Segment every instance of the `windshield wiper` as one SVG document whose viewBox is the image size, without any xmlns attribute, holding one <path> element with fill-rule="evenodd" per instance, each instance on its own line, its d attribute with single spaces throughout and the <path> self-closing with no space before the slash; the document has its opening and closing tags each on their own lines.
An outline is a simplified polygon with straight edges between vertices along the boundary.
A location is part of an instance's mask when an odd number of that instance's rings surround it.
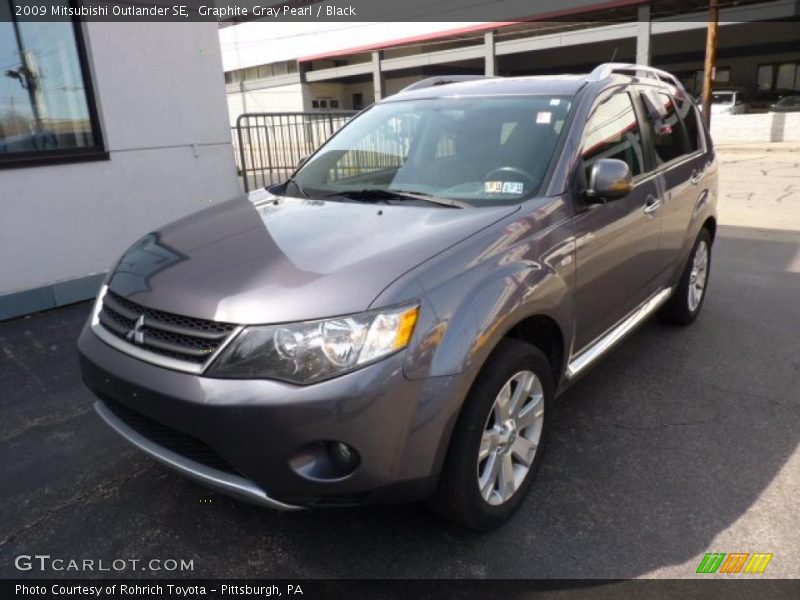
<svg viewBox="0 0 800 600">
<path fill-rule="evenodd" d="M 464 208 L 463 204 L 453 200 L 446 199 L 423 193 L 396 189 L 389 189 L 376 188 L 372 189 L 346 190 L 325 195 L 323 198 L 340 197 L 367 202 L 374 201 L 403 200 L 414 200 L 431 203 L 451 208 Z"/>
</svg>

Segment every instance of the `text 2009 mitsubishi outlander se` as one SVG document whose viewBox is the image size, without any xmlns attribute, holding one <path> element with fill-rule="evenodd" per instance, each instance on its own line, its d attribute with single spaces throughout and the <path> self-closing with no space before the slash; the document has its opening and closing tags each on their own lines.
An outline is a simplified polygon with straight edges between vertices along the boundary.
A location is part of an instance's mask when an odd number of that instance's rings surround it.
<svg viewBox="0 0 800 600">
<path fill-rule="evenodd" d="M 556 396 L 650 314 L 672 324 L 691 324 L 703 304 L 716 225 L 717 165 L 711 140 L 691 99 L 672 75 L 646 67 L 606 63 L 587 76 L 425 80 L 362 112 L 305 161 L 287 182 L 201 211 L 145 236 L 124 254 L 107 277 L 79 342 L 83 379 L 99 398 L 96 411 L 119 434 L 160 461 L 213 488 L 262 505 L 284 509 L 413 500 L 428 497 L 440 512 L 469 527 L 488 530 L 516 510 L 540 465 Z"/>
</svg>

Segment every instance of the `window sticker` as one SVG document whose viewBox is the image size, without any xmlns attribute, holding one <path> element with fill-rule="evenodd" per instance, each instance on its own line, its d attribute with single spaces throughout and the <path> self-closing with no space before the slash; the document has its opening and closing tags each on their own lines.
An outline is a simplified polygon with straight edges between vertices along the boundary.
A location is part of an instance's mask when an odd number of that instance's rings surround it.
<svg viewBox="0 0 800 600">
<path fill-rule="evenodd" d="M 485 193 L 492 194 L 514 194 L 518 195 L 524 193 L 524 182 L 485 181 L 484 184 Z"/>
<path fill-rule="evenodd" d="M 493 194 L 502 193 L 503 187 L 503 181 L 485 181 L 484 185 L 485 193 Z"/>
<path fill-rule="evenodd" d="M 521 182 L 504 182 L 503 185 L 502 193 L 509 194 L 522 194 L 524 190 L 524 184 Z"/>
<path fill-rule="evenodd" d="M 537 124 L 547 124 L 551 123 L 552 117 L 552 113 L 548 111 L 537 112 L 536 121 Z"/>
</svg>

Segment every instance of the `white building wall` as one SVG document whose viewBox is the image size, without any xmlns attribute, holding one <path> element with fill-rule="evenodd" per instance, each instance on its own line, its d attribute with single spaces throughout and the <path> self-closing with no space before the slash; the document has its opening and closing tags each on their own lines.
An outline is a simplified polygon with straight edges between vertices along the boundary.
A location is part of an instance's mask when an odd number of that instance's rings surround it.
<svg viewBox="0 0 800 600">
<path fill-rule="evenodd" d="M 305 84 L 293 84 L 245 91 L 227 92 L 229 122 L 231 126 L 235 125 L 237 117 L 242 113 L 269 112 L 301 112 L 305 110 L 304 95 Z"/>
<path fill-rule="evenodd" d="M 420 80 L 420 76 L 408 76 L 404 77 L 387 78 L 385 82 L 385 91 L 387 96 L 395 94 L 399 92 L 406 87 Z"/>
<path fill-rule="evenodd" d="M 711 130 L 712 138 L 716 144 L 787 142 L 800 143 L 800 112 L 792 113 L 770 113 L 734 115 L 711 115 Z"/>
<path fill-rule="evenodd" d="M 363 96 L 364 108 L 374 102 L 374 94 L 373 83 L 371 80 L 367 82 L 361 82 L 350 84 L 344 84 L 343 93 L 345 100 L 344 108 L 348 109 L 352 108 L 352 98 L 354 94 L 361 93 Z"/>
<path fill-rule="evenodd" d="M 374 93 L 372 80 L 350 84 L 335 82 L 316 82 L 308 84 L 295 84 L 233 92 L 229 86 L 227 96 L 230 127 L 235 126 L 238 116 L 244 113 L 273 112 L 299 112 L 316 110 L 312 107 L 312 99 L 335 99 L 340 104 L 338 110 L 353 110 L 353 94 L 362 93 L 365 107 L 374 102 Z M 419 76 L 387 77 L 385 83 L 386 95 L 392 95 L 419 80 Z"/>
<path fill-rule="evenodd" d="M 346 95 L 345 85 L 341 83 L 331 82 L 320 82 L 318 83 L 308 84 L 304 85 L 303 110 L 308 111 L 314 110 L 311 103 L 313 99 L 334 99 L 338 101 L 339 105 L 339 110 L 347 110 L 350 106 L 350 96 Z"/>
<path fill-rule="evenodd" d="M 40 287 L 105 271 L 124 249 L 147 232 L 208 205 L 234 196 L 238 189 L 231 145 L 216 23 L 84 23 L 87 51 L 109 160 L 2 170 L 0 176 L 3 209 L 0 227 L 0 295 Z"/>
<path fill-rule="evenodd" d="M 351 84 L 338 82 L 315 82 L 304 86 L 305 99 L 304 104 L 306 111 L 314 110 L 311 104 L 311 99 L 335 99 L 339 101 L 339 110 L 353 110 L 353 94 L 359 93 L 363 95 L 364 108 L 374 102 L 374 93 L 373 82 L 371 80 Z M 397 93 L 406 87 L 420 80 L 420 76 L 391 77 L 390 73 L 385 79 L 385 95 L 389 96 Z"/>
</svg>

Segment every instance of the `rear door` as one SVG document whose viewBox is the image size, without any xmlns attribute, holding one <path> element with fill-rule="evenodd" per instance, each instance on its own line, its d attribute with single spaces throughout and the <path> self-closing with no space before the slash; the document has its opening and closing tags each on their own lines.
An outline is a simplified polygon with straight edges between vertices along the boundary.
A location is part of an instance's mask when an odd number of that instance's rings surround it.
<svg viewBox="0 0 800 600">
<path fill-rule="evenodd" d="M 659 190 L 655 175 L 649 171 L 643 144 L 641 124 L 634 109 L 633 98 L 628 91 L 616 91 L 599 99 L 588 120 L 583 133 L 580 167 L 587 174 L 592 165 L 601 158 L 623 159 L 630 166 L 634 181 L 634 190 L 625 197 L 602 204 L 584 204 L 578 199 L 574 218 L 576 241 L 576 331 L 575 350 L 580 350 L 610 328 L 652 294 L 655 275 L 654 260 L 658 254 L 660 230 Z"/>
<path fill-rule="evenodd" d="M 685 245 L 690 242 L 687 238 L 695 208 L 709 193 L 710 179 L 708 175 L 709 166 L 697 110 L 687 98 L 673 96 L 659 90 L 648 94 L 659 102 L 663 117 L 655 118 L 651 115 L 648 119 L 649 133 L 653 143 L 654 158 L 662 192 L 662 229 L 658 262 L 660 274 L 659 280 L 670 282 Z"/>
</svg>

